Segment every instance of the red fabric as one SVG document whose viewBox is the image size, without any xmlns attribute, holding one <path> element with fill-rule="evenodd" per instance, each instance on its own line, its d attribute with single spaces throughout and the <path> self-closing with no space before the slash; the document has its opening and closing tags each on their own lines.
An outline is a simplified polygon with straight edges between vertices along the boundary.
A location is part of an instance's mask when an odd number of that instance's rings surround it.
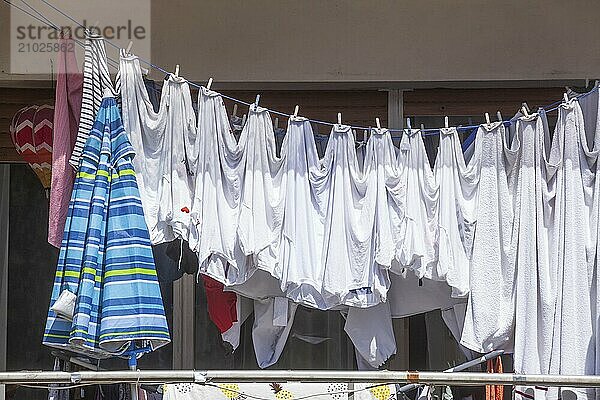
<svg viewBox="0 0 600 400">
<path fill-rule="evenodd" d="M 70 199 L 74 183 L 75 174 L 73 169 L 68 162 L 74 147 L 76 140 L 81 106 L 83 77 L 79 72 L 74 50 L 75 42 L 70 39 L 60 39 L 60 51 L 57 58 L 57 72 L 55 104 L 54 108 L 52 168 L 49 215 L 48 241 L 51 245 L 60 248 Z"/>
<path fill-rule="evenodd" d="M 236 306 L 237 298 L 235 293 L 223 291 L 223 284 L 207 276 L 203 275 L 202 276 L 207 299 L 208 311 L 210 318 L 220 331 L 222 333 L 230 329 L 237 320 L 237 311 Z"/>
<path fill-rule="evenodd" d="M 503 400 L 503 385 L 486 385 L 486 400 Z M 487 373 L 503 373 L 503 368 L 501 358 L 499 355 L 495 360 L 487 360 Z"/>
</svg>

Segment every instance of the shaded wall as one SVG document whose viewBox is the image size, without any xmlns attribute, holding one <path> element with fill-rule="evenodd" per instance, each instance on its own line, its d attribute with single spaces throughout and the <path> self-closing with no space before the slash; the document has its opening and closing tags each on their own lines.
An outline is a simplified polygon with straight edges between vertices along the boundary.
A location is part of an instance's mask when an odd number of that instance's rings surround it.
<svg viewBox="0 0 600 400">
<path fill-rule="evenodd" d="M 54 364 L 49 349 L 41 344 L 55 272 L 58 250 L 47 243 L 48 202 L 44 190 L 33 171 L 26 165 L 11 165 L 10 171 L 9 252 L 7 334 L 7 370 L 51 370 Z M 14 398 L 40 399 L 47 398 L 47 392 L 40 390 L 19 389 Z"/>
<path fill-rule="evenodd" d="M 251 1 L 235 0 L 213 1 L 175 0 L 169 1 L 152 0 L 152 60 L 170 70 L 180 63 L 182 76 L 194 80 L 204 80 L 214 75 L 216 87 L 225 82 L 383 82 L 570 79 L 595 78 L 600 70 L 600 25 L 596 21 L 600 11 L 600 2 L 593 0 L 533 0 L 526 2 L 515 0 L 446 1 L 442 0 L 380 0 L 376 2 L 359 0 L 257 0 Z M 9 63 L 9 42 L 8 5 L 0 2 L 0 70 L 7 72 Z M 115 49 L 109 49 L 109 55 L 116 56 Z"/>
</svg>

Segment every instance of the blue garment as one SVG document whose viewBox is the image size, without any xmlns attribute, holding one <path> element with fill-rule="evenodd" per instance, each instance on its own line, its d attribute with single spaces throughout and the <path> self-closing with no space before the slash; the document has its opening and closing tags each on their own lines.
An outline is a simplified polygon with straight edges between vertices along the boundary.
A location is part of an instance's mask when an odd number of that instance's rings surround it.
<svg viewBox="0 0 600 400">
<path fill-rule="evenodd" d="M 49 311 L 43 341 L 46 345 L 84 353 L 92 357 L 101 358 L 122 354 L 129 349 L 132 340 L 140 341 L 142 345 L 155 349 L 170 342 L 170 338 L 155 268 L 148 230 L 144 218 L 141 201 L 131 160 L 135 154 L 124 130 L 115 99 L 104 98 L 82 155 L 71 200 L 58 262 L 51 302 L 53 304 L 64 289 L 77 295 L 73 322 L 58 318 L 53 311 Z"/>
</svg>

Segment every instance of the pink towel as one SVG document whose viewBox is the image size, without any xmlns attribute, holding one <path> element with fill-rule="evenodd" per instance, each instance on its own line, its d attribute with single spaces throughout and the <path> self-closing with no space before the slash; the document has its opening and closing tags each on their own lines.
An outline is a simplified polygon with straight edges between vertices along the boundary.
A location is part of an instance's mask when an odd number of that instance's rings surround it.
<svg viewBox="0 0 600 400">
<path fill-rule="evenodd" d="M 50 196 L 48 235 L 48 242 L 56 247 L 60 247 L 63 235 L 65 222 L 74 181 L 75 172 L 68 162 L 74 147 L 78 127 L 81 105 L 83 77 L 79 70 L 75 54 L 75 42 L 70 38 L 59 40 L 60 46 L 57 63 L 56 94 L 55 98 L 53 144 L 52 165 L 52 174 Z"/>
</svg>

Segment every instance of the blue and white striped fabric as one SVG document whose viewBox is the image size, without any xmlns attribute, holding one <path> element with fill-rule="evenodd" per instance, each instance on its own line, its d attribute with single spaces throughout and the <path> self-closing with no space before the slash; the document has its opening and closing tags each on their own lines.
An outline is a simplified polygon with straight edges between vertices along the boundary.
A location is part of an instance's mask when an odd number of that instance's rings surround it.
<svg viewBox="0 0 600 400">
<path fill-rule="evenodd" d="M 95 358 L 104 358 L 123 354 L 135 340 L 138 346 L 155 349 L 170 342 L 170 338 L 152 253 L 148 231 L 144 218 L 142 206 L 131 160 L 135 154 L 124 130 L 115 99 L 107 96 L 103 101 L 83 152 L 75 182 L 62 242 L 51 301 L 52 306 L 64 289 L 77 295 L 73 322 L 59 318 L 53 311 L 49 311 L 43 341 L 46 345 L 84 353 Z"/>
</svg>

